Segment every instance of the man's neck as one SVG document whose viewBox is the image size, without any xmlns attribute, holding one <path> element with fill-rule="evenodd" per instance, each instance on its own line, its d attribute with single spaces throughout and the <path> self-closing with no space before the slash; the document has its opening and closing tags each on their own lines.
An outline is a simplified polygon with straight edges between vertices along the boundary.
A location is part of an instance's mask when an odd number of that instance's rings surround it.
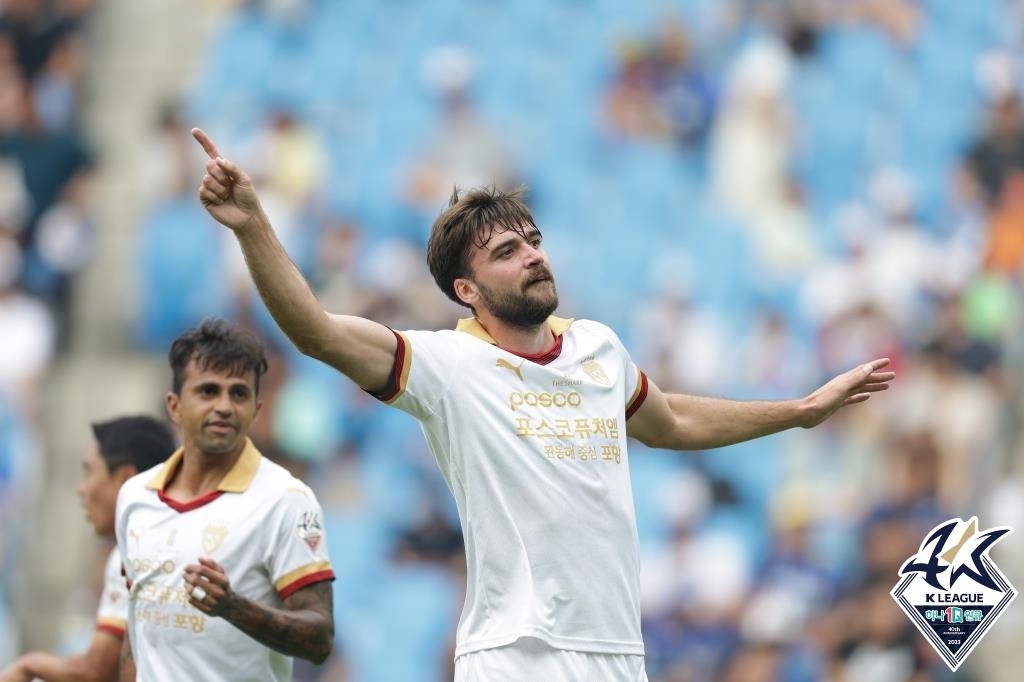
<svg viewBox="0 0 1024 682">
<path fill-rule="evenodd" d="M 166 487 L 165 493 L 172 498 L 185 500 L 194 498 L 216 490 L 224 478 L 238 460 L 245 448 L 245 440 L 234 453 L 218 454 L 204 453 L 191 444 L 185 444 L 181 464 Z"/>
<path fill-rule="evenodd" d="M 555 341 L 555 337 L 547 320 L 536 326 L 527 328 L 511 325 L 485 313 L 478 316 L 478 320 L 495 341 L 499 347 L 519 354 L 532 355 L 542 354 L 550 350 Z"/>
</svg>

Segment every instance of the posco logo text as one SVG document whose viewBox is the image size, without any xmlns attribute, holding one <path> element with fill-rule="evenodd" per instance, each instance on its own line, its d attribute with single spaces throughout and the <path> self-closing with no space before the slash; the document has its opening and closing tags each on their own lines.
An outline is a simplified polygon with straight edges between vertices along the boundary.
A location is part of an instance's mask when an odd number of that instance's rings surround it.
<svg viewBox="0 0 1024 682">
<path fill-rule="evenodd" d="M 524 392 L 514 391 L 509 393 L 509 405 L 511 410 L 515 411 L 522 406 L 554 408 L 579 407 L 582 403 L 582 395 L 578 392 L 573 390 L 568 392 L 560 391 L 552 392 Z"/>
</svg>

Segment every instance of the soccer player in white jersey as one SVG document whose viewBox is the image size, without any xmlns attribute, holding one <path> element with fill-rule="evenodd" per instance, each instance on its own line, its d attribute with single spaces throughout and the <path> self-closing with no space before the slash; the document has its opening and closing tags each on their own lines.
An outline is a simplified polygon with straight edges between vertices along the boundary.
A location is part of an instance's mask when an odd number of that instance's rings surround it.
<svg viewBox="0 0 1024 682">
<path fill-rule="evenodd" d="M 118 495 L 115 529 L 129 588 L 128 628 L 121 655 L 121 679 L 148 682 L 212 681 L 241 682 L 290 680 L 294 656 L 322 663 L 333 650 L 332 571 L 327 554 L 321 510 L 311 490 L 280 466 L 264 459 L 246 435 L 260 408 L 259 385 L 268 363 L 257 337 L 215 318 L 179 336 L 169 350 L 174 385 L 166 397 L 167 411 L 182 433 L 182 446 L 166 462 L 127 481 Z"/>
<path fill-rule="evenodd" d="M 235 232 L 256 286 L 277 323 L 302 352 L 337 368 L 366 390 L 417 418 L 457 503 L 465 539 L 468 570 L 467 596 L 457 634 L 455 675 L 460 682 L 618 680 L 645 681 L 639 606 L 638 543 L 628 474 L 626 435 L 656 448 L 707 449 L 747 440 L 793 427 L 814 427 L 845 405 L 863 401 L 894 379 L 884 358 L 845 372 L 803 399 L 775 402 L 741 402 L 664 393 L 634 365 L 613 331 L 594 321 L 553 318 L 559 298 L 538 228 L 519 194 L 482 190 L 453 195 L 450 206 L 434 222 L 428 246 L 428 265 L 442 292 L 474 313 L 451 332 L 397 332 L 367 319 L 325 312 L 277 239 L 246 172 L 221 156 L 208 136 L 197 128 L 192 132 L 209 156 L 198 197 L 211 216 Z"/>
<path fill-rule="evenodd" d="M 78 487 L 78 494 L 89 522 L 100 536 L 113 538 L 116 499 L 119 489 L 127 479 L 166 460 L 176 447 L 170 430 L 158 420 L 145 416 L 129 416 L 92 424 L 94 439 L 83 459 L 83 472 Z M 36 678 L 50 682 L 106 682 L 117 678 L 118 659 L 127 622 L 128 594 L 122 574 L 120 555 L 115 546 L 111 551 L 105 566 L 104 585 L 97 613 L 96 628 L 87 651 L 79 655 L 62 657 L 43 652 L 31 652 L 22 656 L 0 674 L 0 682 L 27 682 Z"/>
</svg>

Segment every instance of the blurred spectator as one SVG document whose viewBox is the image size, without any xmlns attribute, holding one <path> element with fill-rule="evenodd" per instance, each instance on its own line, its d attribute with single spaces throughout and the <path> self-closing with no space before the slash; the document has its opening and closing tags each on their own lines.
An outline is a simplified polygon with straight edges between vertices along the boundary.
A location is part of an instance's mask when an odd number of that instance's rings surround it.
<svg viewBox="0 0 1024 682">
<path fill-rule="evenodd" d="M 655 89 L 658 103 L 666 112 L 672 138 L 681 145 L 686 146 L 702 143 L 713 120 L 715 101 L 713 86 L 698 63 L 684 23 L 677 19 L 669 19 L 663 23 L 654 46 Z"/>
<path fill-rule="evenodd" d="M 0 73 L 0 157 L 14 160 L 21 166 L 25 185 L 31 200 L 31 211 L 22 241 L 29 244 L 38 218 L 57 201 L 67 183 L 79 173 L 88 171 L 90 158 L 81 141 L 74 132 L 45 130 L 32 104 L 26 82 L 14 73 Z"/>
<path fill-rule="evenodd" d="M 731 380 L 727 359 L 723 351 L 728 339 L 719 314 L 714 310 L 701 307 L 694 302 L 689 293 L 684 290 L 677 293 L 658 293 L 638 306 L 632 317 L 633 336 L 638 342 L 634 351 L 637 361 L 658 377 L 667 390 L 698 394 L 719 393 Z"/>
<path fill-rule="evenodd" d="M 79 90 L 85 65 L 85 47 L 82 37 L 74 33 L 67 33 L 56 43 L 49 57 L 35 80 L 33 87 L 33 104 L 42 127 L 46 130 L 53 132 L 71 129 L 77 118 L 80 98 Z"/>
<path fill-rule="evenodd" d="M 149 203 L 158 203 L 174 197 L 191 193 L 198 185 L 203 174 L 205 155 L 193 142 L 189 133 L 190 127 L 183 122 L 181 111 L 177 105 L 167 103 L 159 111 L 155 129 L 144 148 L 140 164 L 141 184 Z"/>
<path fill-rule="evenodd" d="M 71 178 L 66 185 L 59 201 L 50 207 L 41 215 L 37 225 L 33 247 L 30 252 L 36 269 L 26 279 L 31 290 L 42 293 L 55 305 L 60 338 L 63 344 L 67 342 L 73 333 L 71 326 L 70 294 L 74 276 L 90 262 L 94 253 L 95 233 L 92 210 L 92 174 L 83 170 Z"/>
<path fill-rule="evenodd" d="M 905 46 L 912 46 L 917 38 L 922 18 L 922 12 L 916 0 L 853 0 L 846 2 L 833 2 L 829 0 L 788 0 L 784 4 L 791 13 L 790 17 L 798 17 L 805 22 L 809 19 L 817 22 L 824 27 L 863 24 L 874 27 L 888 34 L 889 38 L 898 44 Z"/>
<path fill-rule="evenodd" d="M 927 432 L 940 449 L 939 494 L 942 508 L 952 510 L 961 509 L 969 500 L 982 493 L 987 482 L 978 476 L 992 465 L 985 466 L 986 460 L 991 457 L 999 431 L 1001 397 L 991 384 L 983 378 L 962 371 L 939 343 L 935 343 L 909 361 L 904 383 L 899 388 L 899 400 L 895 402 L 889 418 L 895 431 L 903 433 Z"/>
<path fill-rule="evenodd" d="M 765 207 L 775 205 L 785 197 L 788 188 L 791 151 L 791 121 L 785 94 L 791 75 L 792 58 L 785 46 L 774 39 L 766 38 L 749 44 L 735 59 L 730 68 L 721 105 L 713 127 L 709 162 L 712 188 L 716 197 L 741 217 L 752 217 Z"/>
<path fill-rule="evenodd" d="M 757 259 L 763 270 L 763 275 L 771 280 L 767 285 L 786 286 L 808 272 L 817 260 L 817 249 L 802 187 L 798 185 L 794 178 L 789 177 L 780 195 L 766 199 L 757 212 L 750 216 L 748 225 Z"/>
<path fill-rule="evenodd" d="M 768 399 L 782 395 L 798 395 L 816 381 L 818 369 L 813 357 L 813 352 L 804 339 L 800 338 L 786 318 L 772 309 L 762 308 L 756 311 L 751 327 L 737 350 L 735 378 L 738 392 L 751 399 Z"/>
<path fill-rule="evenodd" d="M 423 78 L 441 99 L 442 115 L 439 127 L 427 138 L 425 151 L 408 168 L 404 199 L 411 207 L 432 218 L 446 204 L 454 186 L 473 187 L 493 185 L 508 189 L 517 182 L 520 174 L 512 152 L 498 134 L 480 118 L 473 104 L 471 91 L 477 67 L 470 53 L 460 46 L 450 45 L 435 49 L 423 62 Z"/>
<path fill-rule="evenodd" d="M 628 43 L 620 47 L 617 72 L 605 95 L 604 112 L 605 125 L 613 138 L 630 139 L 670 139 L 672 131 L 672 122 L 668 113 L 658 102 L 658 66 L 640 43 Z"/>
<path fill-rule="evenodd" d="M 252 168 L 256 175 L 265 179 L 260 187 L 273 192 L 285 200 L 299 207 L 306 207 L 324 187 L 327 174 L 327 159 L 324 152 L 324 140 L 316 129 L 297 118 L 295 114 L 285 109 L 277 109 L 269 112 L 261 128 L 244 144 L 241 154 L 247 168 Z M 189 147 L 196 148 L 193 142 Z"/>
<path fill-rule="evenodd" d="M 971 145 L 966 158 L 964 171 L 965 191 L 978 197 L 988 205 L 994 204 L 1002 195 L 1005 182 L 1014 172 L 1024 172 L 1024 128 L 1017 94 L 1013 92 L 1000 95 L 990 104 L 985 127 Z"/>
<path fill-rule="evenodd" d="M 916 668 L 915 644 L 912 638 L 918 636 L 904 614 L 892 606 L 889 592 L 892 588 L 891 579 L 883 577 L 869 587 L 858 600 L 857 608 L 849 612 L 856 617 L 851 621 L 849 644 L 853 648 L 843 666 L 843 675 L 850 680 L 871 680 L 875 682 L 908 682 Z"/>
<path fill-rule="evenodd" d="M 16 284 L 22 265 L 21 252 L 13 235 L 0 230 L 0 328 L 4 332 L 0 336 L 0 398 L 14 401 L 23 407 L 22 413 L 33 418 L 44 379 L 50 364 L 55 343 L 55 329 L 50 313 L 42 302 L 18 289 Z"/>
<path fill-rule="evenodd" d="M 1003 178 L 998 195 L 994 201 L 994 205 L 990 214 L 988 236 L 984 260 L 985 267 L 998 273 L 1012 276 L 1020 273 L 1024 267 L 1024 167 Z M 1024 152 L 1024 137 L 1021 137 L 1022 145 L 1021 151 Z M 1020 159 L 1024 163 L 1024 154 Z"/>
</svg>

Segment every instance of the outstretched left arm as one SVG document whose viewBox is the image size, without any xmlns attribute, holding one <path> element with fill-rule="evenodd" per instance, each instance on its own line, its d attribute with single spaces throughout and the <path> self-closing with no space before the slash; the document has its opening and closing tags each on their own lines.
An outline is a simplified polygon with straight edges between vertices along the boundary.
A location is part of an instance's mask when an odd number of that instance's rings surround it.
<svg viewBox="0 0 1024 682">
<path fill-rule="evenodd" d="M 651 447 L 680 450 L 699 450 L 716 448 L 753 439 L 795 427 L 811 428 L 824 421 L 843 406 L 866 401 L 873 392 L 886 390 L 896 373 L 879 371 L 890 363 L 885 357 L 857 367 L 833 379 L 811 394 L 801 399 L 785 401 L 753 401 L 745 402 L 680 394 L 663 394 L 653 382 L 649 382 L 648 395 L 642 406 L 627 422 L 627 434 Z"/>
</svg>

